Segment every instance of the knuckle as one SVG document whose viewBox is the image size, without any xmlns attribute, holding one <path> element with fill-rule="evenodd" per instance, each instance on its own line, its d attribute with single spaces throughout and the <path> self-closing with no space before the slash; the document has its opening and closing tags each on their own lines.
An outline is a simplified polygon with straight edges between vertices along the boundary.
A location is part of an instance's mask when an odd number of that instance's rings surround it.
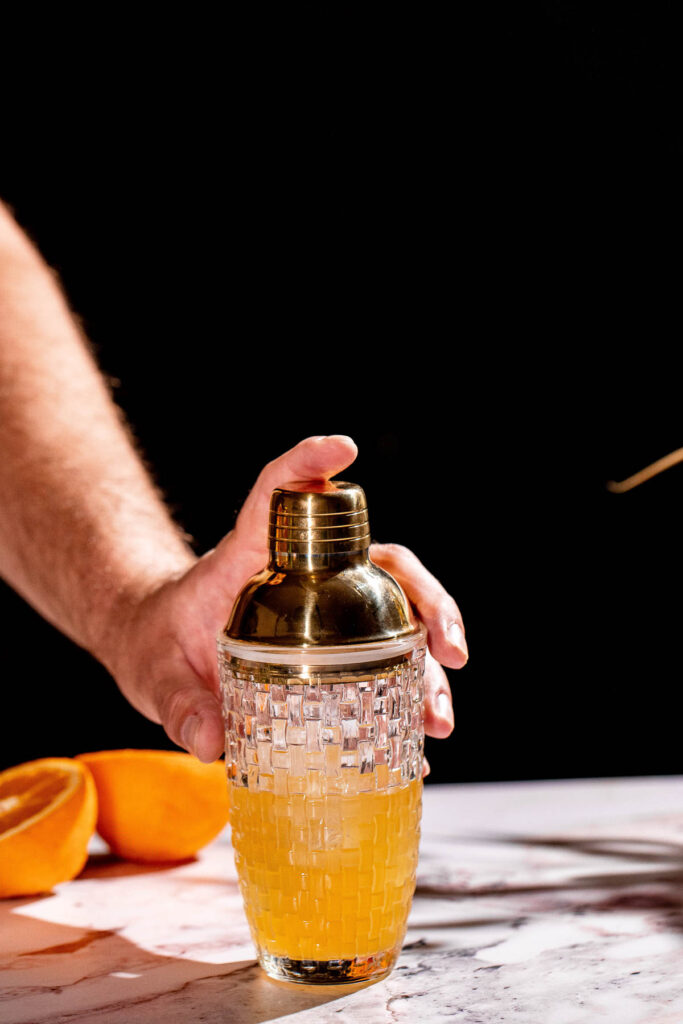
<svg viewBox="0 0 683 1024">
<path fill-rule="evenodd" d="M 185 686 L 163 688 L 158 701 L 159 713 L 164 726 L 176 732 L 180 723 L 193 707 L 195 702 L 196 692 L 194 687 Z"/>
<path fill-rule="evenodd" d="M 435 698 L 439 692 L 446 692 L 450 693 L 450 686 L 448 678 L 441 664 L 430 653 L 426 664 L 424 681 L 425 691 L 430 698 Z"/>
<path fill-rule="evenodd" d="M 444 591 L 436 590 L 424 595 L 424 599 L 421 605 L 421 611 L 431 620 L 446 625 L 460 618 L 457 606 L 453 598 Z"/>
<path fill-rule="evenodd" d="M 461 620 L 460 612 L 457 604 L 453 597 L 446 592 L 445 591 L 441 597 L 441 611 L 443 616 L 447 621 L 450 624 L 457 621 L 459 623 Z"/>
</svg>

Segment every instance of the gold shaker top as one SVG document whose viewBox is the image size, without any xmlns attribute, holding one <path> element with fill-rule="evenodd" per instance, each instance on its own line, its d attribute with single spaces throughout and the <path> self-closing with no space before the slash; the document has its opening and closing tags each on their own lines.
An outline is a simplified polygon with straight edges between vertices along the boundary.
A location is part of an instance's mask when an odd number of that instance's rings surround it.
<svg viewBox="0 0 683 1024">
<path fill-rule="evenodd" d="M 272 491 L 268 528 L 269 564 L 246 584 L 235 603 L 224 637 L 248 643 L 295 647 L 312 647 L 360 644 L 407 637 L 417 632 L 407 600 L 396 579 L 369 560 L 370 535 L 367 504 L 363 489 L 354 483 L 335 481 L 294 481 Z"/>
<path fill-rule="evenodd" d="M 303 482 L 295 482 L 274 490 L 271 498 L 268 538 L 272 557 L 285 556 L 289 553 L 314 556 L 357 551 L 369 548 L 370 542 L 369 522 L 365 494 L 360 486 L 342 481 Z"/>
</svg>

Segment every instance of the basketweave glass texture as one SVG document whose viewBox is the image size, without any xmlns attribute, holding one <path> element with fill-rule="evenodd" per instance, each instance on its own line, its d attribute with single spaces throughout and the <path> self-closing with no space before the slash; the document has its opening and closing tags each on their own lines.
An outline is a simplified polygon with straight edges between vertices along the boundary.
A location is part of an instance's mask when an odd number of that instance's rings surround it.
<svg viewBox="0 0 683 1024">
<path fill-rule="evenodd" d="M 400 951 L 415 884 L 422 789 L 425 638 L 421 629 L 401 655 L 358 664 L 307 665 L 286 663 L 286 650 L 273 651 L 273 661 L 253 661 L 231 654 L 226 644 L 219 643 L 219 663 L 226 729 L 226 762 L 230 787 L 232 841 L 245 910 L 260 963 L 272 977 L 312 983 L 356 982 L 388 974 Z"/>
</svg>

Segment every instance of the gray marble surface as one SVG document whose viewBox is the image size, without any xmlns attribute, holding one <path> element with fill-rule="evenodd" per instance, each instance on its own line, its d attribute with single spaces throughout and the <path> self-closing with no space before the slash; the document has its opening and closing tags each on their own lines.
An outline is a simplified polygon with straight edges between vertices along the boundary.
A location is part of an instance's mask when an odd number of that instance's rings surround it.
<svg viewBox="0 0 683 1024">
<path fill-rule="evenodd" d="M 158 1024 L 251 1024 L 274 1021 L 290 1024 L 434 1022 L 541 1024 L 681 1024 L 683 1017 L 683 778 L 662 778 L 447 786 L 426 788 L 418 885 L 404 949 L 394 973 L 377 984 L 321 990 L 272 981 L 256 965 L 241 905 L 227 832 L 203 852 L 197 861 L 163 871 L 113 860 L 96 843 L 83 875 L 42 898 L 0 902 L 0 1023 L 5 1024 Z"/>
</svg>

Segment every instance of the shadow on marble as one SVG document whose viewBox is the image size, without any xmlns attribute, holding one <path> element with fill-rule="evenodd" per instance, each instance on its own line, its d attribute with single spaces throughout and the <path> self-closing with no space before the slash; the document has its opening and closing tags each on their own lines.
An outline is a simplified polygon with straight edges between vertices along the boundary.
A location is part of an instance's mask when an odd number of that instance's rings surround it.
<svg viewBox="0 0 683 1024">
<path fill-rule="evenodd" d="M 517 836 L 498 835 L 487 839 L 490 842 L 512 844 L 524 847 L 530 846 L 567 849 L 584 854 L 605 857 L 615 857 L 642 861 L 665 862 L 679 861 L 683 868 L 683 844 L 667 841 L 629 836 L 623 837 L 614 836 L 598 837 L 591 836 L 581 837 L 574 836 L 568 837 L 557 836 L 547 837 L 541 835 Z"/>
<path fill-rule="evenodd" d="M 667 883 L 680 886 L 683 899 L 683 869 L 672 869 L 656 872 L 643 872 L 584 875 L 563 882 L 553 883 L 502 885 L 498 884 L 486 886 L 434 885 L 419 884 L 414 892 L 416 897 L 440 899 L 467 899 L 479 897 L 504 897 L 508 895 L 560 892 L 570 890 L 606 888 L 625 888 L 640 884 Z"/>
<path fill-rule="evenodd" d="M 519 915 L 508 916 L 472 918 L 450 919 L 432 921 L 420 921 L 419 925 L 412 926 L 418 930 L 459 929 L 475 928 L 502 925 L 514 925 L 519 919 Z M 419 942 L 404 944 L 403 949 L 417 948 Z M 422 892 L 415 895 L 422 895 Z"/>
<path fill-rule="evenodd" d="M 339 1000 L 346 1000 L 352 996 L 382 984 L 382 980 L 350 985 L 327 985 L 320 988 L 277 981 L 268 977 L 259 967 L 256 976 L 251 979 L 248 994 L 248 1009 L 245 1005 L 235 1016 L 226 1019 L 226 1024 L 265 1024 L 271 1021 L 312 1009 L 330 1005 Z M 345 1002 L 344 1007 L 347 1012 L 350 1008 Z"/>
<path fill-rule="evenodd" d="M 187 864 L 193 863 L 197 858 L 189 858 L 176 862 L 142 863 L 122 859 L 108 852 L 99 852 L 90 854 L 83 870 L 78 877 L 82 879 L 103 878 L 110 877 L 114 878 L 170 871 Z"/>
<path fill-rule="evenodd" d="M 523 883 L 498 883 L 486 885 L 438 884 L 418 884 L 415 895 L 426 899 L 447 900 L 512 897 L 519 895 L 538 896 L 564 893 L 571 897 L 572 913 L 642 910 L 659 911 L 665 919 L 666 927 L 683 932 L 683 845 L 675 842 L 628 836 L 583 837 L 579 836 L 501 835 L 468 838 L 473 841 L 484 841 L 488 844 L 511 845 L 526 849 L 530 847 L 566 850 L 580 855 L 622 862 L 626 865 L 636 862 L 645 865 L 645 870 L 618 870 L 590 873 L 572 874 L 571 866 L 566 879 Z M 424 929 L 476 926 L 478 922 L 472 920 L 423 923 Z M 533 912 L 551 915 L 557 911 L 556 903 L 548 901 L 545 907 L 535 903 Z M 515 923 L 517 915 L 506 922 L 505 918 L 498 919 L 496 923 Z M 595 898 L 581 899 L 581 892 L 595 894 Z"/>
<path fill-rule="evenodd" d="M 63 1024 L 76 1019 L 99 1024 L 126 1024 L 171 1019 L 174 1024 L 196 1024 L 198 1019 L 235 1024 L 259 1024 L 326 1004 L 371 986 L 367 984 L 330 986 L 322 990 L 275 981 L 267 977 L 254 960 L 238 960 L 217 964 L 152 953 L 121 937 L 116 931 L 74 927 L 29 916 L 30 905 L 51 898 L 47 896 L 0 902 L 0 972 L 3 978 L 0 993 L 0 1020 L 5 1024 Z"/>
</svg>

